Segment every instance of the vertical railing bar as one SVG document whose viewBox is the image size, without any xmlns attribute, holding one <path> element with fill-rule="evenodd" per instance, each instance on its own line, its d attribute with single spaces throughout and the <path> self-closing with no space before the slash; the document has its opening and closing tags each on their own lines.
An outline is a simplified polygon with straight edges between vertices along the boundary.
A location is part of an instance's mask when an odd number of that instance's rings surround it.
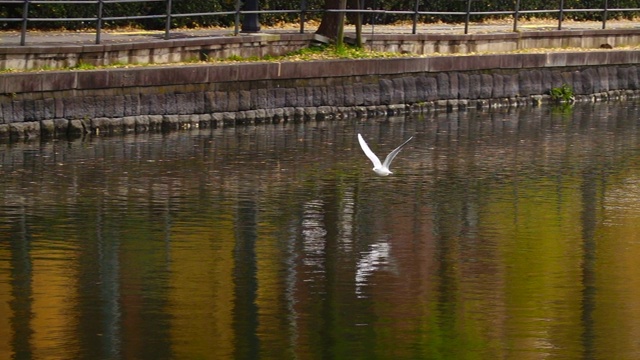
<svg viewBox="0 0 640 360">
<path fill-rule="evenodd" d="M 518 30 L 518 20 L 519 14 L 520 0 L 516 0 L 514 12 L 514 19 L 513 32 L 517 32 Z"/>
<path fill-rule="evenodd" d="M 236 37 L 239 33 L 240 13 L 241 4 L 241 0 L 236 0 L 235 10 L 234 23 L 234 34 Z"/>
<path fill-rule="evenodd" d="M 96 38 L 95 43 L 100 45 L 101 41 L 101 35 L 102 25 L 103 19 L 102 21 L 103 15 L 103 0 L 98 0 L 98 10 L 96 28 Z"/>
<path fill-rule="evenodd" d="M 301 0 L 300 7 L 301 5 L 300 16 L 300 34 L 303 34 L 306 20 L 307 0 Z"/>
<path fill-rule="evenodd" d="M 165 33 L 164 37 L 165 41 L 170 39 L 170 35 L 172 16 L 172 0 L 166 0 L 166 14 Z"/>
<path fill-rule="evenodd" d="M 415 3 L 413 18 L 412 34 L 416 34 L 417 32 L 417 25 L 419 6 L 419 1 L 421 0 L 416 0 Z"/>
<path fill-rule="evenodd" d="M 563 17 L 564 13 L 563 14 L 564 6 L 564 0 L 560 0 L 560 4 L 558 22 L 558 30 L 561 30 L 562 28 Z"/>
<path fill-rule="evenodd" d="M 20 45 L 24 46 L 26 42 L 26 35 L 28 18 L 29 2 L 29 0 L 24 0 L 23 9 L 23 15 L 21 32 L 21 36 Z"/>
<path fill-rule="evenodd" d="M 467 6 L 465 19 L 465 23 L 464 34 L 468 34 L 469 24 L 470 19 L 471 1 L 473 0 L 467 0 Z"/>
<path fill-rule="evenodd" d="M 370 47 L 373 52 L 374 46 L 374 40 L 373 42 L 375 24 L 376 16 L 376 12 L 375 12 L 377 4 L 376 5 L 376 0 L 373 0 L 372 9 L 374 12 L 371 13 L 371 45 Z"/>
<path fill-rule="evenodd" d="M 606 29 L 606 24 L 608 16 L 608 0 L 604 0 L 604 5 L 603 18 L 602 29 Z"/>
</svg>

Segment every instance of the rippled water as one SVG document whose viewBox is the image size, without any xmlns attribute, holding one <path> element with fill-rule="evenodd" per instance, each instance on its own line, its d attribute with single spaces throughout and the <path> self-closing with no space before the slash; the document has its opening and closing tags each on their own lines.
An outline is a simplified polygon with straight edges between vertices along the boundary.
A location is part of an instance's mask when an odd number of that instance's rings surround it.
<svg viewBox="0 0 640 360">
<path fill-rule="evenodd" d="M 634 359 L 640 357 L 640 265 L 640 103 L 581 105 L 565 111 L 545 108 L 436 114 L 421 118 L 401 118 L 282 124 L 56 142 L 0 145 L 0 358 L 183 359 L 314 359 L 506 359 L 581 358 Z M 377 178 L 357 142 L 358 131 L 381 157 L 409 136 L 416 136 L 393 163 L 393 177 Z"/>
</svg>

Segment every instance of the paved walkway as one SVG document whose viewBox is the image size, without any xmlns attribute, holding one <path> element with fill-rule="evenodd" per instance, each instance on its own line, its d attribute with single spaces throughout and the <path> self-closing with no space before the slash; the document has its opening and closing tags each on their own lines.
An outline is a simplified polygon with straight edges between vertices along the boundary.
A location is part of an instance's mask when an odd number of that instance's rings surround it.
<svg viewBox="0 0 640 360">
<path fill-rule="evenodd" d="M 88 45 L 96 43 L 96 31 L 75 32 L 69 31 L 62 32 L 58 31 L 45 32 L 36 31 L 28 31 L 26 37 L 26 46 Z M 136 42 L 159 42 L 164 41 L 165 31 L 102 31 L 101 36 L 101 44 Z M 196 30 L 184 29 L 171 30 L 169 38 L 174 39 L 189 38 L 222 37 L 234 36 L 234 28 L 219 28 L 217 29 L 200 29 Z M 417 29 L 417 34 L 464 34 L 464 24 L 420 24 Z M 363 32 L 365 37 L 371 34 L 412 34 L 412 24 L 390 25 L 363 26 Z M 469 34 L 513 32 L 513 23 L 505 22 L 504 23 L 478 24 L 470 24 L 468 30 Z M 532 31 L 557 30 L 558 26 L 557 21 L 519 22 L 519 31 Z M 577 22 L 567 21 L 562 24 L 562 30 L 602 30 L 602 22 Z M 20 33 L 16 31 L 0 32 L 0 47 L 9 46 L 20 46 Z M 260 34 L 289 33 L 300 33 L 299 25 L 292 24 L 285 27 L 274 28 L 263 27 L 261 33 L 244 34 L 240 32 L 239 36 Z M 607 29 L 640 29 L 640 22 L 628 21 L 607 21 Z M 317 29 L 313 26 L 306 26 L 304 33 L 312 33 Z M 353 33 L 355 29 L 351 26 L 346 28 L 346 33 Z"/>
</svg>

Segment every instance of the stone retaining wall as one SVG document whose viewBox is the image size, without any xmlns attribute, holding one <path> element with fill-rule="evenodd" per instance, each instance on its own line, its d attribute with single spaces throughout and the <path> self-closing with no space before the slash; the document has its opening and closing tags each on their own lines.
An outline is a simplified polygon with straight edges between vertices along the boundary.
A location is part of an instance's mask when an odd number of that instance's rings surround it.
<svg viewBox="0 0 640 360">
<path fill-rule="evenodd" d="M 550 89 L 568 84 L 578 98 L 584 100 L 635 95 L 640 88 L 639 68 L 640 51 L 599 51 L 593 52 L 467 56 L 272 63 L 250 63 L 227 65 L 216 65 L 6 74 L 0 75 L 0 137 L 23 138 L 91 133 L 96 134 L 231 125 L 271 121 L 324 119 L 336 116 L 346 117 L 456 109 L 474 106 L 515 106 L 548 101 Z"/>
<path fill-rule="evenodd" d="M 0 46 L 0 70 L 22 70 L 73 68 L 84 64 L 94 66 L 137 64 L 163 64 L 183 62 L 205 61 L 209 59 L 223 59 L 235 56 L 243 58 L 273 56 L 277 56 L 308 47 L 317 36 L 311 33 L 298 34 L 243 34 L 239 36 L 214 36 L 161 40 L 152 38 L 147 41 L 119 42 L 115 43 L 82 45 L 74 44 L 60 44 L 29 46 Z M 640 29 L 630 29 L 537 31 L 469 34 L 436 34 L 427 32 L 419 34 L 382 34 L 366 35 L 366 48 L 381 51 L 421 55 L 444 54 L 465 54 L 493 52 L 507 52 L 534 48 L 559 49 L 570 48 L 597 49 L 603 46 L 617 48 L 640 45 Z"/>
</svg>

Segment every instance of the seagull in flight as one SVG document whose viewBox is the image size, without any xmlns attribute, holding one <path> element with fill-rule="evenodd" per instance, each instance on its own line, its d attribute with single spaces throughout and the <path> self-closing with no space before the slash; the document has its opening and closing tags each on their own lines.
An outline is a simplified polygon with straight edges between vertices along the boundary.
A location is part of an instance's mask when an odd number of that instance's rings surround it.
<svg viewBox="0 0 640 360">
<path fill-rule="evenodd" d="M 361 147 L 365 154 L 372 162 L 374 166 L 373 170 L 377 175 L 382 176 L 387 176 L 393 173 L 389 169 L 391 163 L 396 156 L 401 150 L 409 141 L 413 139 L 413 136 L 408 139 L 403 143 L 395 149 L 388 154 L 383 163 L 382 164 L 380 160 L 371 150 L 359 132 L 358 135 L 358 139 Z"/>
</svg>

